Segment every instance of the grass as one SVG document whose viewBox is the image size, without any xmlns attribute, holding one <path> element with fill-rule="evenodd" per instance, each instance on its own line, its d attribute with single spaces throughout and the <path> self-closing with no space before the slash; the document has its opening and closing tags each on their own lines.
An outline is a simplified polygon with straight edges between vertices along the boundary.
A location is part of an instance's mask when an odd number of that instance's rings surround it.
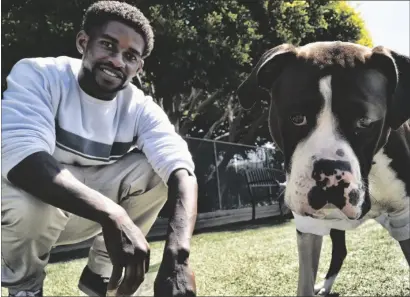
<svg viewBox="0 0 410 297">
<path fill-rule="evenodd" d="M 227 229 L 220 231 L 195 235 L 192 242 L 191 264 L 196 276 L 198 296 L 294 296 L 296 292 L 298 263 L 295 226 L 292 220 L 283 224 L 273 225 L 250 225 Z M 348 254 L 341 272 L 333 287 L 333 292 L 345 296 L 410 296 L 410 280 L 409 269 L 399 246 L 380 225 L 373 221 L 369 221 L 355 230 L 347 233 L 347 244 Z M 62 262 L 48 265 L 44 292 L 46 296 L 84 296 L 77 288 L 77 282 L 83 267 L 86 263 L 86 259 L 78 259 L 67 262 Z M 330 237 L 326 236 L 323 242 L 322 254 L 318 276 L 318 281 L 322 279 L 326 273 L 330 261 L 331 249 Z M 151 260 L 153 273 L 152 280 L 160 262 L 164 241 L 151 242 L 152 256 Z M 3 288 L 2 295 L 7 294 Z"/>
</svg>

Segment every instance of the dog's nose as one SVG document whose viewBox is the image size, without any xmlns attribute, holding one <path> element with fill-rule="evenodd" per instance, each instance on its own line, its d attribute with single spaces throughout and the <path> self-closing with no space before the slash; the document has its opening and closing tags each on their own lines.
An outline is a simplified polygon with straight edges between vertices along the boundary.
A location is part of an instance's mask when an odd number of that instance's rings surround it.
<svg viewBox="0 0 410 297">
<path fill-rule="evenodd" d="M 339 183 L 342 179 L 347 184 L 351 182 L 352 176 L 352 172 L 350 163 L 346 161 L 325 159 L 321 159 L 316 161 L 315 161 L 313 165 L 312 178 L 316 181 L 318 186 L 332 186 Z"/>
<path fill-rule="evenodd" d="M 313 209 L 318 210 L 322 208 L 328 203 L 332 204 L 343 211 L 350 219 L 356 219 L 359 214 L 358 211 L 358 206 L 362 198 L 363 190 L 360 184 L 356 179 L 352 171 L 352 165 L 348 162 L 339 160 L 323 159 L 318 159 L 313 164 L 312 179 L 316 180 L 316 185 L 312 187 L 308 193 L 308 203 Z"/>
</svg>

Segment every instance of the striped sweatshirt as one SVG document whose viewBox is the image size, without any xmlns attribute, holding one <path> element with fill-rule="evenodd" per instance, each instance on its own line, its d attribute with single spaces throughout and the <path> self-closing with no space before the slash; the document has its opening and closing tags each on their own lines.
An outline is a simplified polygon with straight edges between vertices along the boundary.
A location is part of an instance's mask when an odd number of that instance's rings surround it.
<svg viewBox="0 0 410 297">
<path fill-rule="evenodd" d="M 31 58 L 23 59 L 16 63 L 7 78 L 7 88 L 3 94 L 2 107 L 2 140 L 1 161 L 2 177 L 6 178 L 9 171 L 26 157 L 36 152 L 45 151 L 61 163 L 83 166 L 111 164 L 133 149 L 138 148 L 143 152 L 157 174 L 166 182 L 175 169 L 184 168 L 194 175 L 194 164 L 186 143 L 176 132 L 164 111 L 148 96 L 132 84 L 121 90 L 113 100 L 105 101 L 89 96 L 79 87 L 78 78 L 82 60 L 62 56 L 55 58 Z"/>
</svg>

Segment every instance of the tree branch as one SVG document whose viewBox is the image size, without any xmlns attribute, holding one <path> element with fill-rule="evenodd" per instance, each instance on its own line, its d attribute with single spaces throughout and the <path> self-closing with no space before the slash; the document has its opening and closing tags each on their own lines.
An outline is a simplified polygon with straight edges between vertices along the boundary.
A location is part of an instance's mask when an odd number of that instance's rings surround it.
<svg viewBox="0 0 410 297">
<path fill-rule="evenodd" d="M 242 113 L 245 111 L 241 108 L 242 107 L 237 106 L 234 111 L 233 114 L 237 113 L 237 114 L 233 120 L 229 122 L 229 142 L 234 142 L 237 134 L 237 128 L 241 120 Z"/>
<path fill-rule="evenodd" d="M 206 107 L 210 104 L 211 104 L 217 99 L 217 95 L 221 92 L 220 91 L 219 89 L 212 94 L 204 101 L 199 105 L 196 111 L 199 113 L 200 112 Z"/>
<path fill-rule="evenodd" d="M 223 134 L 216 137 L 215 138 L 214 140 L 220 140 L 225 138 L 229 136 L 230 136 L 230 132 L 227 132 Z"/>
<path fill-rule="evenodd" d="M 220 119 L 214 122 L 214 123 L 209 129 L 205 136 L 202 138 L 206 139 L 210 139 L 215 129 L 227 119 L 232 111 L 231 100 L 232 102 L 232 96 L 229 100 L 226 111 Z"/>
<path fill-rule="evenodd" d="M 253 121 L 248 129 L 248 133 L 241 139 L 241 143 L 246 144 L 250 144 L 251 141 L 255 133 L 261 124 L 265 121 L 266 121 L 268 117 L 269 111 L 267 108 L 260 116 L 260 117 Z"/>
<path fill-rule="evenodd" d="M 163 98 L 159 98 L 158 100 L 157 98 L 157 102 L 160 107 L 164 110 L 163 102 Z"/>
<path fill-rule="evenodd" d="M 193 121 L 191 118 L 192 113 L 194 110 L 197 112 L 195 113 L 200 113 L 206 107 L 211 104 L 217 99 L 217 94 L 221 91 L 217 90 L 212 94 L 195 109 L 195 106 L 194 104 L 191 104 L 188 114 L 180 129 L 180 134 L 183 135 L 187 133 L 187 127 L 188 123 L 192 123 Z M 202 89 L 193 100 L 196 101 L 201 97 Z"/>
<path fill-rule="evenodd" d="M 203 90 L 199 90 L 198 92 L 195 88 L 192 88 L 191 93 L 188 99 L 187 105 L 189 104 L 188 114 L 189 116 L 192 112 L 192 111 L 196 104 L 203 92 Z"/>
</svg>

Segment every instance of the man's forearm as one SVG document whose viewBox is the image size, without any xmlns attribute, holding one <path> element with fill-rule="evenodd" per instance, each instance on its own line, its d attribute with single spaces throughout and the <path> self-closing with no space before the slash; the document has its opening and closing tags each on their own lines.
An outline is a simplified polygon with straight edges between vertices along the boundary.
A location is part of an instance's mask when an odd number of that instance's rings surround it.
<svg viewBox="0 0 410 297">
<path fill-rule="evenodd" d="M 76 179 L 71 173 L 55 160 L 52 156 L 45 152 L 39 152 L 31 155 L 26 158 L 9 171 L 8 178 L 11 183 L 36 197 L 46 203 L 79 216 L 102 224 L 109 218 L 110 214 L 120 210 L 120 206 L 98 192 L 88 187 Z"/>
<path fill-rule="evenodd" d="M 197 216 L 197 197 L 198 189 L 196 179 L 195 177 L 189 175 L 187 171 L 181 169 L 172 174 L 168 183 L 168 198 L 171 202 L 173 211 L 169 220 L 167 239 L 165 247 L 165 254 L 170 252 L 172 256 L 176 256 L 184 258 L 189 256 L 190 248 L 190 240 L 191 240 Z"/>
</svg>

